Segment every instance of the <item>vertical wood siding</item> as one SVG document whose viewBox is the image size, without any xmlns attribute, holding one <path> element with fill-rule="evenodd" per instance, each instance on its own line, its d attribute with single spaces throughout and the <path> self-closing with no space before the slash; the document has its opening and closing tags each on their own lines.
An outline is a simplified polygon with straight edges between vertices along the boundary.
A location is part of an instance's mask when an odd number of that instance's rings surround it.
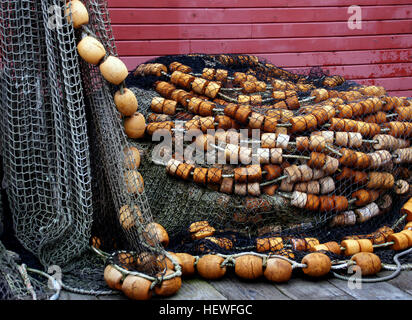
<svg viewBox="0 0 412 320">
<path fill-rule="evenodd" d="M 290 0 L 286 1 L 274 0 L 160 0 L 151 1 L 142 0 L 108 0 L 111 19 L 119 53 L 131 71 L 136 65 L 156 56 L 172 54 L 205 53 L 215 54 L 224 53 L 244 53 L 258 55 L 279 66 L 291 69 L 300 69 L 306 67 L 321 66 L 332 74 L 339 74 L 362 83 L 382 85 L 392 94 L 412 97 L 412 1 L 370 0 L 310 0 L 304 1 Z M 349 30 L 347 23 L 349 16 L 348 7 L 354 4 L 359 5 L 362 10 L 362 29 Z"/>
</svg>

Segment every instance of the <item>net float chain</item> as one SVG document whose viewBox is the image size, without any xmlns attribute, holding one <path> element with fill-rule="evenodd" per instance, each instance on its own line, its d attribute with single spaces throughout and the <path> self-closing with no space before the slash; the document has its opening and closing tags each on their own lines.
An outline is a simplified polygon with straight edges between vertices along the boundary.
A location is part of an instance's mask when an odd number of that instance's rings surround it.
<svg viewBox="0 0 412 320">
<path fill-rule="evenodd" d="M 102 76 L 109 82 L 115 85 L 121 85 L 128 76 L 128 70 L 126 66 L 119 58 L 107 54 L 106 50 L 101 42 L 92 36 L 83 33 L 82 37 L 77 46 L 78 52 L 82 59 L 93 65 L 99 65 Z M 85 6 L 81 1 L 73 0 L 75 1 L 69 1 L 66 5 L 66 14 L 68 21 L 73 23 L 73 28 L 78 29 L 89 23 L 89 15 Z M 126 116 L 131 116 L 138 110 L 138 102 L 136 97 L 132 91 L 128 89 L 122 89 L 117 91 L 114 98 L 116 105 L 120 113 Z"/>
<path fill-rule="evenodd" d="M 273 90 L 283 90 L 287 92 L 278 91 L 274 91 L 273 96 L 274 100 L 285 100 L 296 96 L 296 91 L 306 92 L 314 87 L 306 84 L 288 84 L 278 79 L 273 85 Z M 241 86 L 244 93 L 265 92 L 267 87 L 263 81 L 257 81 L 256 77 L 239 72 L 234 73 L 233 83 Z M 187 74 L 192 71 L 190 67 L 185 66 L 177 62 L 173 62 L 169 68 L 172 73 L 179 72 L 171 82 L 177 84 L 183 87 L 188 87 L 190 83 L 194 81 L 193 78 L 188 78 L 195 76 Z M 360 89 L 363 93 L 355 91 L 351 92 L 346 95 L 342 94 L 342 97 L 348 100 L 355 100 L 361 98 L 363 94 L 368 95 L 374 95 L 381 96 L 386 93 L 383 87 L 370 86 L 365 88 Z M 205 68 L 202 73 L 203 80 L 211 81 L 215 79 L 219 81 L 219 85 L 227 80 L 227 71 L 220 69 L 216 70 L 211 68 Z M 320 102 L 338 96 L 338 92 L 333 94 L 325 89 L 314 89 L 311 95 L 314 97 L 315 102 Z M 134 74 L 149 75 L 149 74 L 158 75 L 162 73 L 160 72 L 151 72 L 149 69 L 150 64 L 146 69 L 143 67 Z M 293 109 L 297 109 L 300 105 L 298 101 L 291 101 L 285 105 Z M 162 68 L 162 72 L 166 72 L 166 66 L 162 65 L 158 69 Z M 248 98 L 244 96 L 242 102 L 249 103 Z M 202 89 L 199 89 L 199 93 L 204 93 Z M 187 76 L 182 76 L 181 73 L 186 73 Z M 178 80 L 179 77 L 184 77 L 185 79 Z"/>
<path fill-rule="evenodd" d="M 109 82 L 113 84 L 118 85 L 124 81 L 128 75 L 128 70 L 124 63 L 119 58 L 112 56 L 108 56 L 105 60 L 106 51 L 102 43 L 93 37 L 89 36 L 84 36 L 77 46 L 78 51 L 80 56 L 87 62 L 94 65 L 100 64 L 100 70 L 104 78 Z M 69 1 L 66 6 L 66 14 L 68 21 L 73 23 L 73 28 L 78 29 L 89 23 L 89 15 L 85 6 L 81 1 L 73 0 L 75 1 Z"/>
<path fill-rule="evenodd" d="M 289 129 L 290 133 L 300 132 L 317 127 L 331 121 L 330 129 L 334 131 L 345 131 L 337 133 L 336 138 L 339 144 L 358 143 L 357 141 L 363 141 L 357 136 L 351 134 L 352 143 L 344 133 L 360 133 L 364 136 L 372 137 L 377 136 L 377 144 L 384 145 L 394 145 L 398 143 L 405 145 L 408 143 L 386 138 L 386 140 L 380 135 L 381 127 L 375 123 L 369 123 L 347 119 L 333 118 L 335 114 L 335 109 L 331 106 L 320 106 L 313 109 L 311 114 L 300 116 L 293 116 L 293 113 L 287 115 L 287 110 L 268 110 L 266 115 L 259 113 L 253 111 L 250 106 L 245 106 L 228 103 L 223 110 L 224 114 L 234 120 L 241 124 L 247 125 L 250 129 L 260 129 L 266 132 L 276 132 L 279 120 L 289 123 Z M 217 108 L 216 104 L 190 95 L 183 90 L 176 90 L 174 86 L 166 82 L 161 82 L 157 84 L 157 91 L 164 96 L 182 104 L 187 107 L 189 112 L 203 116 L 212 116 Z M 393 121 L 383 124 L 392 137 L 409 137 L 412 133 L 412 123 L 406 122 Z"/>
<path fill-rule="evenodd" d="M 234 255 L 231 259 L 231 264 L 234 265 L 234 271 L 237 276 L 243 279 L 254 280 L 264 277 L 269 281 L 277 283 L 283 283 L 290 280 L 293 272 L 294 266 L 290 260 L 280 257 L 263 257 L 251 253 L 249 254 Z M 181 268 L 183 277 L 191 277 L 197 272 L 202 278 L 210 280 L 217 280 L 225 276 L 227 272 L 226 256 L 210 254 L 205 255 L 197 259 L 189 254 L 179 253 L 175 253 L 174 256 Z M 111 288 L 123 291 L 129 298 L 137 300 L 149 300 L 152 296 L 151 281 L 138 276 L 129 275 L 124 277 L 122 273 L 110 265 L 105 268 L 105 278 L 107 283 Z M 326 275 L 332 270 L 332 263 L 330 259 L 326 254 L 319 252 L 312 252 L 303 257 L 299 266 L 305 274 L 311 277 L 321 277 Z M 359 252 L 351 257 L 351 261 L 354 261 L 361 270 L 363 275 L 372 275 L 378 273 L 381 269 L 381 262 L 379 257 L 373 253 L 365 252 Z M 181 277 L 176 277 L 170 280 L 165 280 L 159 287 L 155 286 L 153 291 L 158 295 L 163 296 L 169 296 L 177 292 L 181 286 Z M 166 275 L 171 274 L 173 270 L 167 270 Z"/>
<path fill-rule="evenodd" d="M 323 89 L 316 89 L 312 94 L 315 98 L 315 102 L 325 101 L 330 98 L 340 96 L 348 101 L 359 99 L 364 95 L 367 96 L 383 96 L 387 93 L 383 87 L 371 86 L 357 88 L 358 91 L 353 90 L 348 92 L 334 92 Z M 249 82 L 243 88 L 245 92 L 262 91 L 267 86 L 261 81 L 257 81 L 256 77 L 252 75 L 239 72 L 235 72 L 233 82 L 235 84 L 243 85 L 245 82 Z M 296 84 L 275 79 L 272 85 L 274 90 L 287 91 L 300 91 L 305 92 L 313 89 L 313 85 L 303 84 L 300 83 Z M 225 82 L 228 78 L 227 71 L 220 69 L 216 70 L 211 68 L 203 68 L 202 77 L 206 80 L 217 80 L 220 82 Z M 166 73 L 167 68 L 163 65 L 157 64 L 158 71 L 151 71 L 150 69 L 150 65 L 142 65 L 142 67 L 137 69 L 135 74 L 147 75 L 151 74 L 159 76 L 163 73 L 160 72 Z M 169 68 L 171 72 L 177 71 L 188 74 L 192 72 L 191 68 L 178 62 L 174 62 L 170 64 Z M 325 83 L 330 86 L 338 85 L 338 83 L 343 83 L 344 79 L 339 76 L 335 76 L 325 78 Z M 385 97 L 390 99 L 392 97 Z"/>
<path fill-rule="evenodd" d="M 153 287 L 153 281 L 141 276 L 128 274 L 127 276 L 117 269 L 112 265 L 107 265 L 104 271 L 104 278 L 108 286 L 112 289 L 122 291 L 129 299 L 138 300 L 147 300 L 151 299 L 154 293 L 159 296 L 167 297 L 176 294 L 181 287 L 182 281 L 180 276 L 174 276 L 169 279 L 165 279 L 157 285 Z M 163 278 L 173 276 L 174 271 L 167 269 L 164 275 L 159 274 L 158 276 Z"/>
<path fill-rule="evenodd" d="M 340 255 L 343 251 L 347 257 L 352 255 L 351 259 L 361 271 L 363 276 L 374 275 L 381 270 L 381 259 L 373 253 L 373 243 L 370 239 L 343 240 L 340 245 L 335 242 L 320 244 L 318 240 L 313 238 L 305 239 L 291 239 L 295 250 L 305 250 L 315 251 L 303 257 L 300 267 L 305 274 L 312 277 L 320 277 L 329 273 L 332 268 L 331 258 L 319 251 L 329 251 Z M 149 300 L 154 293 L 161 296 L 169 296 L 174 294 L 181 288 L 181 277 L 175 277 L 163 281 L 152 289 L 152 281 L 135 275 L 125 275 L 113 266 L 108 264 L 104 272 L 104 277 L 108 286 L 113 289 L 123 291 L 125 295 L 131 299 L 140 300 Z M 269 281 L 280 283 L 289 281 L 292 276 L 293 266 L 290 260 L 279 257 L 263 257 L 252 254 L 241 254 L 230 259 L 234 265 L 235 274 L 241 278 L 251 280 L 255 280 L 263 276 Z M 192 277 L 196 272 L 205 279 L 214 280 L 222 278 L 227 273 L 227 267 L 225 263 L 227 256 L 209 254 L 198 258 L 186 253 L 170 253 L 174 259 L 179 264 L 183 277 Z M 392 249 L 401 250 L 412 246 L 412 231 L 406 228 L 401 233 L 388 232 L 387 240 L 393 242 Z M 257 240 L 258 251 L 267 251 L 271 245 L 278 250 L 283 247 L 282 238 L 266 238 Z M 208 222 L 193 223 L 190 228 L 192 235 L 206 230 L 209 226 Z M 166 262 L 168 267 L 165 276 L 172 275 L 174 266 L 170 261 Z"/>
<path fill-rule="evenodd" d="M 116 57 L 111 55 L 107 55 L 106 51 L 102 43 L 92 36 L 84 36 L 77 46 L 78 53 L 83 60 L 93 65 L 99 65 L 100 71 L 103 77 L 112 84 L 117 85 L 122 84 L 129 74 L 126 66 L 123 61 Z M 130 90 L 127 90 L 124 96 L 118 92 L 116 98 L 122 102 L 118 107 L 124 115 L 129 115 L 134 114 L 130 111 L 135 104 L 137 111 L 137 102 L 136 97 L 132 94 Z M 126 103 L 126 107 L 121 106 Z M 132 106 L 128 106 L 129 102 Z"/>
<path fill-rule="evenodd" d="M 297 117 L 293 117 L 293 113 L 289 116 L 287 120 L 294 118 L 292 124 L 300 122 L 299 127 L 292 128 L 292 131 L 302 131 L 327 122 L 340 110 L 330 110 L 331 106 L 322 106 L 327 110 L 320 110 L 320 105 L 315 107 L 305 108 L 311 114 Z M 336 131 L 342 130 L 349 131 L 354 131 L 362 133 L 365 135 L 372 136 L 380 132 L 380 127 L 375 123 L 370 123 L 363 121 L 357 121 L 349 119 L 332 118 L 331 128 Z M 163 82 L 159 84 L 162 87 L 158 92 L 167 97 L 171 97 L 186 107 L 185 102 L 181 99 L 174 97 L 174 86 L 168 83 Z M 393 135 L 398 136 L 404 127 L 408 127 L 408 124 L 403 125 L 396 122 L 385 124 Z M 227 111 L 228 115 L 235 119 L 237 109 L 233 112 L 229 109 Z M 201 111 L 206 115 L 211 115 L 214 109 L 211 105 L 208 111 Z M 199 109 L 198 107 L 193 107 L 188 111 L 197 114 Z M 278 114 L 279 110 L 269 110 L 266 115 L 270 115 L 274 111 Z M 328 115 L 322 115 L 323 111 L 328 111 Z M 192 97 L 187 93 L 189 95 L 184 98 L 190 100 Z M 178 98 L 181 92 L 176 92 Z M 238 119 L 236 120 L 242 123 L 242 120 Z M 197 99 L 200 101 L 196 104 L 200 104 L 201 99 Z M 198 100 L 190 101 L 194 103 Z M 374 99 L 367 99 L 369 100 L 374 101 Z"/>
</svg>

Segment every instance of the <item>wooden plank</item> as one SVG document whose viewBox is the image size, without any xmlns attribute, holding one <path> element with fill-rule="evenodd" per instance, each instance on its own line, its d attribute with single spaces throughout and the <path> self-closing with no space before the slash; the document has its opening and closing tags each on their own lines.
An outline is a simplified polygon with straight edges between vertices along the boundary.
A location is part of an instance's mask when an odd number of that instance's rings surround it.
<svg viewBox="0 0 412 320">
<path fill-rule="evenodd" d="M 193 24 L 216 23 L 258 23 L 291 22 L 315 22 L 340 21 L 347 22 L 351 14 L 348 13 L 347 7 L 320 7 L 315 9 L 308 7 L 300 8 L 230 8 L 226 9 L 216 8 L 183 8 L 179 9 L 173 8 L 113 8 L 109 10 L 112 24 Z M 362 21 L 412 19 L 412 8 L 409 4 L 400 6 L 380 6 L 366 7 L 362 8 Z"/>
<path fill-rule="evenodd" d="M 406 97 L 412 97 L 412 90 L 405 90 L 403 91 L 388 91 L 387 94 L 391 96 Z"/>
<path fill-rule="evenodd" d="M 166 7 L 171 8 L 255 8 L 262 7 L 266 8 L 277 7 L 336 7 L 348 7 L 355 3 L 351 0 L 330 0 L 326 2 L 323 0 L 306 0 L 303 5 L 301 0 L 282 1 L 280 0 L 256 0 L 252 1 L 248 0 L 198 0 L 194 1 L 180 0 L 158 0 L 154 1 L 138 0 L 131 1 L 129 0 L 107 0 L 108 7 L 113 8 L 162 8 Z M 391 5 L 399 5 L 410 4 L 410 0 L 358 0 L 355 5 L 362 6 Z"/>
<path fill-rule="evenodd" d="M 345 292 L 353 297 L 358 300 L 408 300 L 412 299 L 411 295 L 403 291 L 391 284 L 387 282 L 369 283 L 361 283 L 361 288 L 349 288 L 348 283 L 349 282 L 335 278 L 328 281 L 341 290 Z"/>
<path fill-rule="evenodd" d="M 322 69 L 331 74 L 336 74 L 341 75 L 348 79 L 371 79 L 375 78 L 398 77 L 405 77 L 412 74 L 412 63 L 398 63 L 396 64 L 379 64 L 367 65 L 345 66 L 332 66 L 322 67 Z M 303 70 L 306 68 L 302 67 L 300 68 L 285 68 L 293 72 L 298 72 Z"/>
<path fill-rule="evenodd" d="M 95 296 L 89 295 L 82 295 L 70 292 L 64 290 L 60 292 L 59 300 L 97 300 L 99 299 Z"/>
<path fill-rule="evenodd" d="M 337 288 L 323 279 L 317 279 L 301 278 L 294 276 L 288 283 L 282 284 L 276 284 L 275 286 L 284 294 L 295 300 L 353 300 L 353 297 L 349 295 L 342 290 Z"/>
<path fill-rule="evenodd" d="M 219 40 L 191 40 L 190 43 L 191 52 L 214 53 L 212 54 L 225 53 L 252 52 L 258 53 L 289 52 L 308 52 L 329 51 L 333 48 L 334 51 L 341 51 L 364 50 L 370 49 L 374 50 L 379 49 L 391 49 L 412 48 L 412 37 L 409 35 L 402 35 L 392 36 L 382 35 L 380 36 L 328 37 L 300 38 L 282 39 L 227 39 L 223 41 Z"/>
<path fill-rule="evenodd" d="M 216 40 L 186 40 L 174 41 L 170 40 L 118 41 L 116 43 L 120 55 L 136 55 L 136 52 L 143 56 L 175 54 L 202 53 L 211 54 L 234 53 L 245 53 L 252 52 L 256 54 L 274 53 L 274 49 L 278 53 L 331 51 L 332 47 L 334 51 L 372 50 L 395 49 L 408 49 L 412 47 L 412 37 L 409 35 L 398 35 L 396 36 L 384 35 L 378 36 L 336 37 L 292 38 L 294 39 L 236 39 Z"/>
<path fill-rule="evenodd" d="M 285 53 L 259 54 L 258 56 L 262 59 L 282 67 L 288 67 L 305 66 L 303 67 L 320 66 L 353 65 L 364 64 L 404 62 L 412 62 L 412 49 L 400 49 L 396 50 L 379 50 L 351 51 L 304 53 Z M 126 63 L 130 71 L 138 65 L 156 57 L 157 56 L 140 56 L 137 51 L 134 56 L 128 56 L 122 55 L 121 58 Z"/>
<path fill-rule="evenodd" d="M 175 300 L 224 300 L 228 299 L 219 292 L 211 285 L 205 281 L 197 278 L 191 279 L 184 279 L 182 282 L 182 286 L 176 295 L 175 295 L 166 299 Z M 160 299 L 157 296 L 156 299 Z"/>
<path fill-rule="evenodd" d="M 412 298 L 412 271 L 402 271 L 400 275 L 393 279 L 388 281 L 388 283 L 411 295 L 411 300 Z M 393 272 L 391 271 L 384 271 L 379 273 L 381 276 L 385 276 L 389 275 Z"/>
<path fill-rule="evenodd" d="M 290 300 L 290 298 L 281 293 L 276 287 L 271 284 L 266 282 L 262 279 L 257 280 L 252 282 L 243 281 L 232 274 L 227 274 L 224 278 L 218 281 L 211 281 L 210 284 L 224 296 L 230 300 Z"/>
<path fill-rule="evenodd" d="M 303 23 L 249 24 L 194 24 L 184 25 L 180 24 L 176 25 L 171 24 L 151 25 L 113 25 L 113 32 L 116 40 L 148 40 L 153 39 L 157 40 L 174 39 L 230 39 L 265 38 L 314 37 L 346 36 L 365 35 L 402 34 L 412 33 L 412 20 L 391 20 L 389 21 L 367 21 L 362 24 L 362 29 L 350 30 L 345 22 Z"/>
</svg>

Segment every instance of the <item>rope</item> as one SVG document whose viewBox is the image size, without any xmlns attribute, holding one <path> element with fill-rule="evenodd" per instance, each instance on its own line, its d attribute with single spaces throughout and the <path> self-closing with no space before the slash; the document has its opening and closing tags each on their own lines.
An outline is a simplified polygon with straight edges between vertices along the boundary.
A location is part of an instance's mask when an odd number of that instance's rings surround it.
<svg viewBox="0 0 412 320">
<path fill-rule="evenodd" d="M 20 265 L 22 266 L 18 266 L 18 270 L 23 280 L 27 290 L 31 295 L 33 300 L 37 300 L 37 296 L 35 290 L 34 290 L 29 277 L 27 273 L 27 269 L 25 264 Z"/>
<path fill-rule="evenodd" d="M 32 272 L 40 275 L 49 279 L 51 282 L 53 286 L 53 289 L 57 292 L 48 299 L 50 300 L 58 300 L 58 299 L 60 295 L 61 287 L 62 287 L 60 282 L 58 281 L 53 277 L 43 272 L 36 269 L 29 268 L 25 269 L 29 272 Z"/>
<path fill-rule="evenodd" d="M 399 257 L 403 256 L 412 252 L 412 248 L 409 248 L 409 249 L 395 255 L 393 259 L 396 265 L 396 267 L 395 272 L 387 276 L 370 279 L 359 278 L 358 280 L 363 283 L 373 283 L 387 281 L 392 279 L 398 276 L 402 270 L 402 266 L 399 261 Z M 336 278 L 347 281 L 351 280 L 350 277 L 344 276 L 336 273 L 332 271 L 332 273 Z"/>
</svg>

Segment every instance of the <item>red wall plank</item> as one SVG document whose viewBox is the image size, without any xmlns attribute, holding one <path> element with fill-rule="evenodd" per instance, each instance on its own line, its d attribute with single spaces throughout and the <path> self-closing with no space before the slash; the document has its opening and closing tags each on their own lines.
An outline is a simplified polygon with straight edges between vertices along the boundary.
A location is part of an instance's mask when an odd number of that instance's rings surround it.
<svg viewBox="0 0 412 320">
<path fill-rule="evenodd" d="M 412 20 L 390 20 L 386 21 L 367 21 L 363 23 L 362 29 L 354 30 L 349 29 L 346 22 L 298 23 L 254 24 L 200 24 L 178 25 L 174 24 L 168 25 L 113 25 L 114 36 L 118 40 L 132 40 L 136 39 L 143 40 L 158 39 L 156 40 L 173 39 L 226 39 L 257 38 L 320 37 L 343 36 L 371 35 L 408 34 L 412 32 Z"/>
<path fill-rule="evenodd" d="M 352 0 L 307 0 L 303 2 L 302 0 L 290 0 L 286 1 L 282 0 L 203 0 L 190 1 L 186 0 L 157 0 L 153 1 L 141 0 L 108 0 L 108 6 L 114 8 L 119 8 L 123 7 L 132 8 L 202 8 L 238 8 L 245 7 L 250 8 L 267 7 L 271 8 L 288 7 L 314 7 L 337 6 L 342 6 L 347 7 L 355 4 L 360 6 L 393 5 L 411 4 L 410 0 L 357 0 L 356 3 Z"/>
<path fill-rule="evenodd" d="M 211 54 L 228 53 L 241 53 L 252 52 L 257 54 L 277 52 L 305 52 L 359 50 L 398 49 L 412 48 L 412 37 L 409 35 L 397 35 L 396 37 L 389 35 L 387 36 L 372 36 L 316 38 L 256 39 L 235 39 L 213 40 L 186 40 L 176 41 L 170 40 L 136 41 L 118 41 L 117 45 L 121 55 L 131 55 L 137 52 L 141 55 L 157 55 L 191 53 L 207 53 Z"/>
<path fill-rule="evenodd" d="M 308 8 L 244 8 L 222 9 L 166 9 L 162 8 L 152 9 L 124 9 L 114 8 L 110 10 L 111 19 L 114 24 L 192 24 L 217 23 L 263 23 L 286 22 L 302 22 L 347 21 L 350 15 L 347 11 L 347 7 L 336 7 Z M 412 8 L 409 4 L 403 6 L 384 6 L 364 7 L 362 11 L 362 17 L 363 21 L 374 20 L 412 19 Z"/>
</svg>

